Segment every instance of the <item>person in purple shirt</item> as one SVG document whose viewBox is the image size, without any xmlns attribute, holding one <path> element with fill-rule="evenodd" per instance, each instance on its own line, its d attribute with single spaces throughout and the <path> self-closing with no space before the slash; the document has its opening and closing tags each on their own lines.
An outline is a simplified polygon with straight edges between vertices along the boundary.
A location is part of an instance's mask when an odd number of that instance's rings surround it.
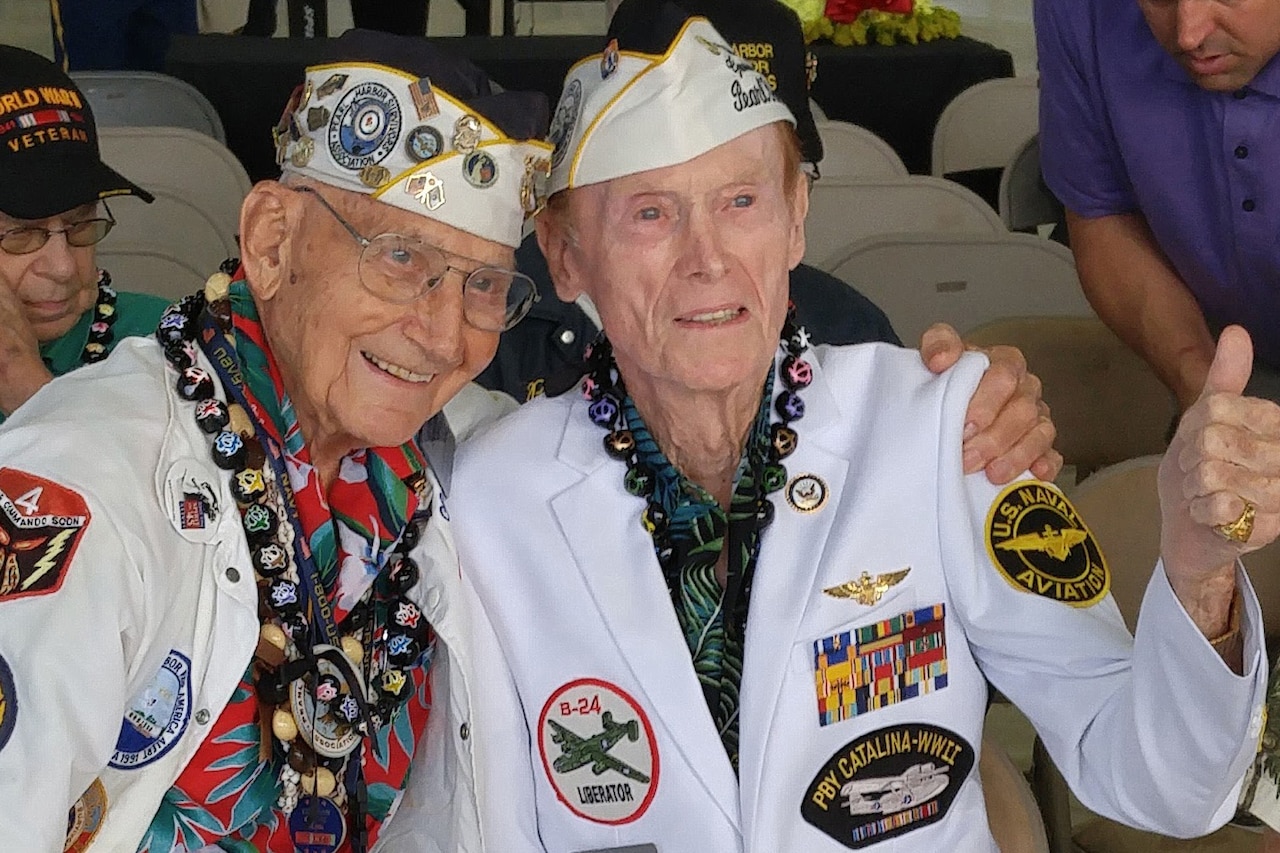
<svg viewBox="0 0 1280 853">
<path fill-rule="evenodd" d="M 1249 330 L 1257 352 L 1250 393 L 1280 401 L 1280 62 L 1280 2 L 1265 0 L 1035 0 L 1035 18 L 1041 78 L 1040 143 L 1044 180 L 1066 207 L 1070 239 L 1085 294 L 1101 318 L 1153 367 L 1186 409 L 1198 396 L 1213 355 L 1217 332 L 1234 322 Z"/>
<path fill-rule="evenodd" d="M 1262 0 L 1034 0 L 1040 71 L 1040 147 L 1044 180 L 1067 208 L 1067 224 L 1083 290 L 1100 317 L 1153 367 L 1186 409 L 1200 394 L 1221 328 L 1237 322 L 1249 331 L 1256 349 L 1253 374 L 1247 393 L 1280 402 L 1280 58 L 1280 1 Z M 1259 759 L 1241 804 L 1273 829 L 1280 828 L 1280 702 L 1273 698 Z M 1280 834 L 1267 830 L 1262 851 L 1280 853 Z M 1280 698 L 1280 680 L 1273 670 L 1269 695 Z M 1229 441 L 1247 443 L 1248 436 L 1231 435 Z"/>
</svg>

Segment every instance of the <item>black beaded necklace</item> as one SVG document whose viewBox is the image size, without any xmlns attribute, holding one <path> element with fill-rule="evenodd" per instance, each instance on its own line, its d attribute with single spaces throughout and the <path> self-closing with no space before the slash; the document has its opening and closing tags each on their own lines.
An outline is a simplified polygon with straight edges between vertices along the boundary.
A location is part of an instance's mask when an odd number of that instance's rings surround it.
<svg viewBox="0 0 1280 853">
<path fill-rule="evenodd" d="M 113 327 L 117 320 L 117 305 L 118 295 L 111 284 L 111 277 L 106 270 L 100 269 L 97 284 L 97 292 L 86 343 L 80 355 L 80 363 L 85 366 L 105 359 L 109 353 L 111 344 L 114 340 Z M 45 367 L 52 368 L 52 361 L 47 357 L 43 357 Z"/>
<path fill-rule="evenodd" d="M 583 385 L 584 394 L 590 402 L 588 414 L 592 421 L 606 430 L 604 447 L 607 454 L 626 463 L 624 486 L 628 493 L 647 500 L 640 521 L 654 539 L 656 553 L 665 569 L 673 555 L 669 535 L 669 517 L 654 493 L 654 474 L 638 459 L 636 439 L 623 422 L 622 404 L 628 395 L 612 354 L 612 344 L 602 334 L 588 349 L 585 357 L 587 372 Z M 794 324 L 794 311 L 790 311 L 782 330 L 780 345 L 786 353 L 777 371 L 783 387 L 774 400 L 774 408 L 781 420 L 771 425 L 768 452 L 759 478 L 762 488 L 756 507 L 760 529 L 767 527 L 774 517 L 774 506 L 766 496 L 781 489 L 788 477 L 783 460 L 794 452 L 799 442 L 798 434 L 791 424 L 804 417 L 804 402 L 798 393 L 812 382 L 812 366 L 802 358 L 811 343 L 808 331 Z"/>
<path fill-rule="evenodd" d="M 368 593 L 335 628 L 342 638 L 340 645 L 330 645 L 316 620 L 330 617 L 315 567 L 299 550 L 286 474 L 276 471 L 242 404 L 227 405 L 215 397 L 215 377 L 198 365 L 197 329 L 230 330 L 230 308 L 225 297 L 208 303 L 203 292 L 185 298 L 165 311 L 156 333 L 170 367 L 177 373 L 177 394 L 193 405 L 193 415 L 202 432 L 212 436 L 212 461 L 232 474 L 231 483 L 258 580 L 262 630 L 255 668 L 255 686 L 264 722 L 269 719 L 275 742 L 273 753 L 284 788 L 278 806 L 303 833 L 310 825 L 332 825 L 336 812 L 350 831 L 353 851 L 363 851 L 367 845 L 360 754 L 365 738 L 392 722 L 412 694 L 413 680 L 407 672 L 434 643 L 428 622 L 406 594 L 418 581 L 421 572 L 408 552 L 417 544 L 432 513 L 430 501 L 423 499 Z M 229 401 L 236 395 L 223 379 Z M 424 482 L 411 484 L 421 492 L 427 487 Z"/>
<path fill-rule="evenodd" d="M 603 446 L 610 456 L 625 462 L 624 489 L 645 501 L 640 521 L 653 540 L 654 549 L 697 669 L 704 696 L 735 772 L 738 766 L 738 697 L 743 643 L 753 578 L 763 531 L 772 521 L 776 510 L 769 496 L 783 487 L 788 477 L 783 461 L 798 447 L 798 434 L 791 425 L 804 416 L 804 404 L 798 392 L 813 381 L 812 366 L 801 357 L 809 345 L 808 333 L 795 326 L 791 311 L 781 333 L 784 355 L 777 371 L 783 388 L 772 402 L 781 421 L 772 423 L 766 436 L 759 421 L 749 434 L 743 461 L 727 513 L 712 512 L 711 525 L 695 537 L 675 535 L 668 512 L 657 492 L 657 474 L 642 461 L 638 441 L 627 425 L 623 406 L 628 397 L 607 338 L 597 339 L 587 356 L 588 373 L 584 381 L 590 419 L 607 431 Z M 686 580 L 699 589 L 721 554 L 728 560 L 727 580 L 720 597 L 724 640 L 722 646 L 703 644 L 710 624 L 681 605 Z M 717 539 L 722 543 L 718 553 L 708 555 L 702 543 Z M 763 400 L 758 418 L 767 418 Z"/>
<path fill-rule="evenodd" d="M 97 296 L 93 310 L 93 321 L 90 326 L 87 341 L 81 355 L 82 364 L 90 364 L 104 359 L 109 353 L 110 344 L 114 341 L 113 327 L 117 320 L 117 303 L 118 295 L 111 284 L 111 278 L 107 270 L 99 270 L 99 279 L 97 285 Z"/>
</svg>

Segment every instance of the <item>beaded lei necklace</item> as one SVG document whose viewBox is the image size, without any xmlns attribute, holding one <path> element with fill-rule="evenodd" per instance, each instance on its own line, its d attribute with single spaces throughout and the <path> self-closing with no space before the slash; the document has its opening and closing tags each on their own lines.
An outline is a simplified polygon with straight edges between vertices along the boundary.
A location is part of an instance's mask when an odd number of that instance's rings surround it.
<svg viewBox="0 0 1280 853">
<path fill-rule="evenodd" d="M 97 294 L 93 311 L 93 321 L 90 326 L 86 343 L 80 355 L 81 365 L 88 365 L 105 359 L 109 353 L 110 344 L 114 341 L 114 333 L 112 329 L 117 319 L 117 293 L 112 286 L 110 274 L 105 270 L 100 269 L 97 285 Z M 44 358 L 45 366 L 50 367 L 50 359 Z"/>
<path fill-rule="evenodd" d="M 116 307 L 117 293 L 111 285 L 111 278 L 107 270 L 99 270 L 99 279 L 97 285 L 98 293 L 94 308 L 94 314 L 86 344 L 81 355 L 81 362 L 87 365 L 104 359 L 109 353 L 109 347 L 115 338 L 112 328 L 117 319 Z"/>
<path fill-rule="evenodd" d="M 259 588 L 261 632 L 254 665 L 255 685 L 263 729 L 263 753 L 278 767 L 283 789 L 276 806 L 287 816 L 294 841 L 315 832 L 340 835 L 335 850 L 350 831 L 352 851 L 365 851 L 365 793 L 362 775 L 362 748 L 365 738 L 392 722 L 414 690 L 408 672 L 432 641 L 427 622 L 406 594 L 417 582 L 421 572 L 407 553 L 416 545 L 431 514 L 430 500 L 421 500 L 388 561 L 363 600 L 330 632 L 320 622 L 333 617 L 314 562 L 302 551 L 293 495 L 281 460 L 269 456 L 242 402 L 235 382 L 221 377 L 230 406 L 215 398 L 215 377 L 198 365 L 197 331 L 214 329 L 231 339 L 231 308 L 226 293 L 226 266 L 220 281 L 211 280 L 206 292 L 187 297 L 165 311 L 156 333 L 176 380 L 177 393 L 189 404 L 199 429 L 212 437 L 212 459 L 220 468 L 232 472 L 231 488 L 239 510 Z M 425 498 L 426 477 L 413 485 Z M 339 645 L 324 642 L 327 636 L 341 636 Z"/>
<path fill-rule="evenodd" d="M 607 338 L 602 336 L 590 346 L 585 358 L 588 371 L 583 383 L 583 394 L 590 402 L 588 414 L 592 421 L 606 430 L 604 448 L 608 455 L 625 463 L 624 486 L 629 494 L 646 499 L 646 505 L 641 514 L 641 523 L 653 539 L 659 562 L 667 570 L 674 555 L 666 510 L 656 498 L 654 474 L 638 460 L 636 438 L 625 426 L 621 402 L 628 396 Z M 793 307 L 782 329 L 780 345 L 786 353 L 778 369 L 783 388 L 775 398 L 774 407 L 781 420 L 771 425 L 768 455 L 760 480 L 762 486 L 756 505 L 758 529 L 763 530 L 774 518 L 774 506 L 767 496 L 779 490 L 787 481 L 787 472 L 782 460 L 793 453 L 798 445 L 798 432 L 790 425 L 804 416 L 804 403 L 798 392 L 813 382 L 812 366 L 802 358 L 812 341 L 807 331 L 794 323 Z"/>
<path fill-rule="evenodd" d="M 791 425 L 804 416 L 804 404 L 798 392 L 812 382 L 812 366 L 801 357 L 809 345 L 808 333 L 794 325 L 793 312 L 788 313 L 780 345 L 785 353 L 777 372 L 784 389 L 774 398 L 774 409 L 781 419 L 764 432 L 760 420 L 768 417 L 762 401 L 755 426 L 749 433 L 729 507 L 711 515 L 711 527 L 695 537 L 680 524 L 675 526 L 658 491 L 658 474 L 647 465 L 621 406 L 628 397 L 608 340 L 602 336 L 587 355 L 588 373 L 582 389 L 589 400 L 588 417 L 607 431 L 603 446 L 610 456 L 625 462 L 624 489 L 646 502 L 639 520 L 650 535 L 706 700 L 735 773 L 738 767 L 738 701 L 743 647 L 752 586 L 763 530 L 772 522 L 776 509 L 768 496 L 786 484 L 787 472 L 782 460 L 795 451 L 799 436 Z M 727 573 L 717 607 L 688 609 L 679 605 L 687 593 L 694 598 L 715 566 L 691 544 L 719 539 L 719 554 L 727 558 Z M 659 458 L 653 463 L 669 465 L 659 450 Z M 721 635 L 721 642 L 702 640 Z"/>
</svg>

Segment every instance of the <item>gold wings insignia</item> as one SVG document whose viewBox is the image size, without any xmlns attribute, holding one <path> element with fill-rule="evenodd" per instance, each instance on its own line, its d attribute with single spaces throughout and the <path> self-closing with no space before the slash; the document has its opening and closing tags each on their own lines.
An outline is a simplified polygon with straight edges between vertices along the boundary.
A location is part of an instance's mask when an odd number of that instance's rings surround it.
<svg viewBox="0 0 1280 853">
<path fill-rule="evenodd" d="M 864 570 L 858 579 L 824 589 L 824 594 L 840 599 L 852 599 L 865 606 L 872 606 L 879 602 L 887 590 L 901 582 L 912 570 L 908 567 L 901 570 L 879 574 L 873 577 Z"/>
</svg>

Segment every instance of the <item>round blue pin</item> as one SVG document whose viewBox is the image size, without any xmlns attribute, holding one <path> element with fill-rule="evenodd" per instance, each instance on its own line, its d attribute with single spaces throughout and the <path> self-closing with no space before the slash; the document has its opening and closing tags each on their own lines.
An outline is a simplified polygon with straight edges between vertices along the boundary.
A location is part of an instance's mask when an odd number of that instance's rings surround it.
<svg viewBox="0 0 1280 853">
<path fill-rule="evenodd" d="M 4 747 L 14 731 L 18 709 L 17 693 L 10 668 L 4 658 L 0 656 L 0 750 Z"/>
<path fill-rule="evenodd" d="M 342 813 L 332 801 L 320 797 L 302 796 L 289 817 L 290 834 L 295 846 L 296 853 L 335 853 L 345 840 L 347 831 L 345 819 Z"/>
</svg>

